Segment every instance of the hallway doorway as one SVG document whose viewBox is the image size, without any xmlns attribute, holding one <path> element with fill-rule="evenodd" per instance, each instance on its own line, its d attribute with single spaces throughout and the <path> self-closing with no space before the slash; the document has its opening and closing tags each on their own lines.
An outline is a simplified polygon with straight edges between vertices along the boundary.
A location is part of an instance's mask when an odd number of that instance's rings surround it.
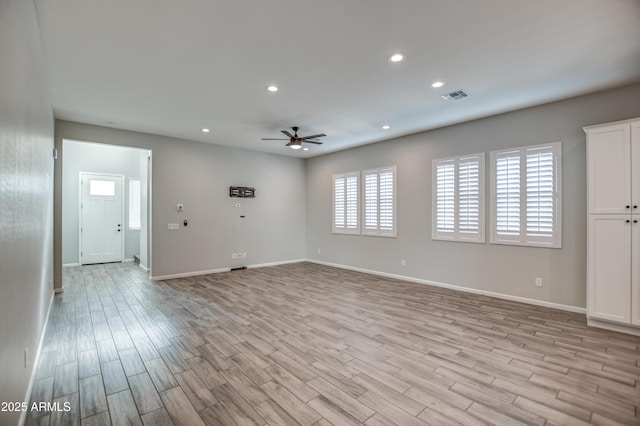
<svg viewBox="0 0 640 426">
<path fill-rule="evenodd" d="M 63 267 L 112 262 L 137 262 L 146 272 L 151 270 L 151 150 L 65 139 L 63 143 L 62 186 L 62 261 Z"/>
</svg>

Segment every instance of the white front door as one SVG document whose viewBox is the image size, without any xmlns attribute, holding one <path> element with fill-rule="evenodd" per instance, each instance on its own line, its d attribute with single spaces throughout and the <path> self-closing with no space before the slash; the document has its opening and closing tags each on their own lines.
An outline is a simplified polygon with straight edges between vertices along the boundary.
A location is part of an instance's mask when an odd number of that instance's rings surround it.
<svg viewBox="0 0 640 426">
<path fill-rule="evenodd" d="M 82 173 L 81 178 L 81 257 L 81 264 L 89 264 L 115 262 L 122 262 L 124 225 L 123 204 L 123 177 L 119 176 Z"/>
</svg>

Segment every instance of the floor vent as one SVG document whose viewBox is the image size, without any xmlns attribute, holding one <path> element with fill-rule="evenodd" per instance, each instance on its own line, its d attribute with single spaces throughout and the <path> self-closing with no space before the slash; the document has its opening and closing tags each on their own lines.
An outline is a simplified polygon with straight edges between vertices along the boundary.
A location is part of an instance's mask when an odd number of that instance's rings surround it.
<svg viewBox="0 0 640 426">
<path fill-rule="evenodd" d="M 246 266 L 240 266 L 238 267 L 234 267 L 229 270 L 231 271 L 235 271 L 248 269 L 247 268 Z"/>
<path fill-rule="evenodd" d="M 467 93 L 462 90 L 457 90 L 459 91 L 454 91 L 440 96 L 442 97 L 442 98 L 449 101 L 455 101 L 460 100 L 469 96 Z"/>
</svg>

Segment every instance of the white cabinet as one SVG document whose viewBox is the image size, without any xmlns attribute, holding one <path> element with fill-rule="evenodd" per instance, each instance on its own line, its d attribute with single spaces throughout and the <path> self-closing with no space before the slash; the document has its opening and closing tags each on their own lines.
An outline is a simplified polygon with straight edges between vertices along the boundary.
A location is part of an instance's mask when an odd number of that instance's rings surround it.
<svg viewBox="0 0 640 426">
<path fill-rule="evenodd" d="M 637 224 L 633 224 L 627 215 L 591 215 L 589 219 L 588 276 L 588 312 L 590 318 L 598 318 L 603 320 L 630 323 L 631 315 L 631 307 L 630 300 L 632 276 L 631 263 L 631 250 L 622 249 L 631 246 L 632 242 L 632 233 L 635 228 L 640 228 Z"/>
<path fill-rule="evenodd" d="M 608 125 L 587 130 L 588 164 L 589 214 L 605 214 L 628 213 L 632 207 L 632 198 L 638 199 L 637 193 L 639 188 L 632 188 L 632 160 L 632 152 L 637 157 L 640 153 L 638 149 L 632 150 L 629 124 L 617 125 Z"/>
<path fill-rule="evenodd" d="M 588 219 L 587 315 L 591 325 L 640 335 L 640 119 L 586 127 L 587 139 Z"/>
</svg>

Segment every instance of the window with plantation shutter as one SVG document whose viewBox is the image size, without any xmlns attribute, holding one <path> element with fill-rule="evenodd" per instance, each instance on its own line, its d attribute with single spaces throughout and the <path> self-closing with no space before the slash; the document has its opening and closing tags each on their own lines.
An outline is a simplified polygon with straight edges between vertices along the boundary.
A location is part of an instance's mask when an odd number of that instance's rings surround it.
<svg viewBox="0 0 640 426">
<path fill-rule="evenodd" d="M 474 154 L 465 156 L 433 160 L 432 169 L 432 239 L 447 240 L 473 242 L 484 242 L 484 154 Z"/>
<path fill-rule="evenodd" d="M 364 189 L 364 217 L 362 233 L 367 235 L 386 236 L 396 237 L 396 166 L 391 166 L 378 169 L 367 170 L 363 171 Z"/>
<path fill-rule="evenodd" d="M 491 243 L 526 245 L 561 248 L 561 142 L 514 149 L 491 152 L 492 174 L 492 222 Z"/>
<path fill-rule="evenodd" d="M 333 233 L 343 233 L 360 234 L 359 217 L 359 172 L 348 173 L 333 175 Z"/>
<path fill-rule="evenodd" d="M 129 198 L 128 209 L 129 214 L 128 217 L 128 221 L 129 229 L 133 230 L 137 230 L 141 229 L 141 188 L 139 179 L 129 178 L 129 189 L 128 194 Z"/>
</svg>

